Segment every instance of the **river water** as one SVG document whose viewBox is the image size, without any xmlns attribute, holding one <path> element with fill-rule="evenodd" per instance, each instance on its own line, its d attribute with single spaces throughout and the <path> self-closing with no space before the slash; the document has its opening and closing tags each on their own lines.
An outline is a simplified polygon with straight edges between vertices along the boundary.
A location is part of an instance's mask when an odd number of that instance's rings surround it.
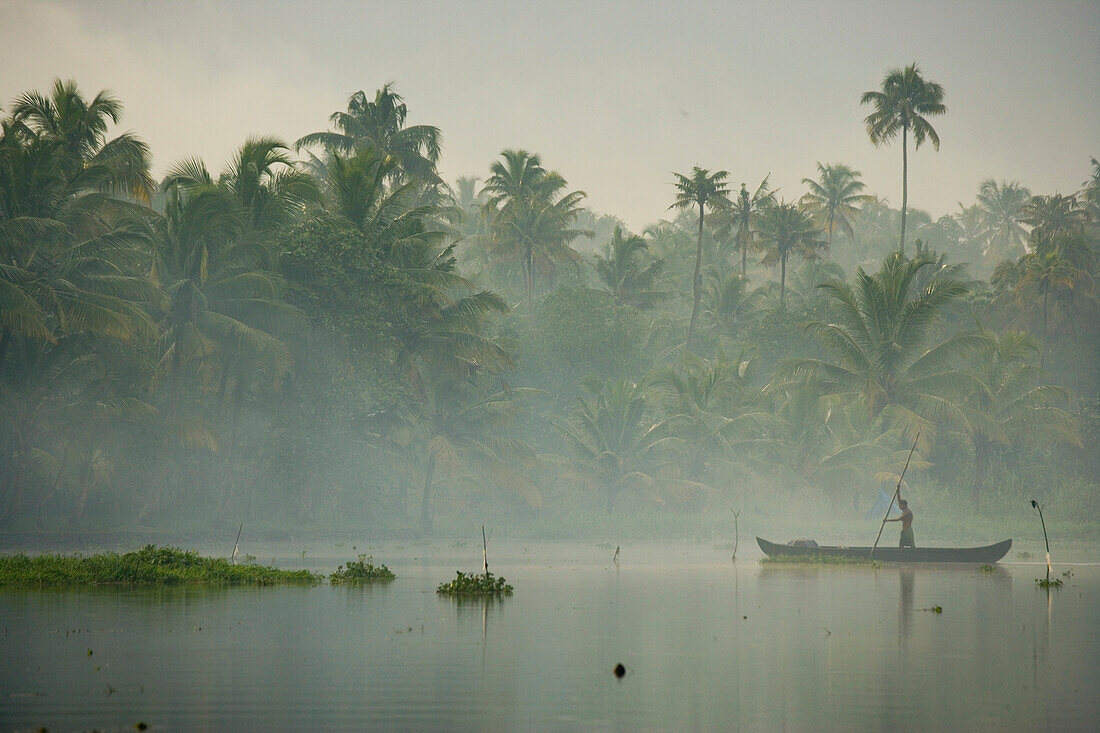
<svg viewBox="0 0 1100 733">
<path fill-rule="evenodd" d="M 458 602 L 435 594 L 435 586 L 461 570 L 480 570 L 480 545 L 440 544 L 361 547 L 398 574 L 396 582 L 372 587 L 184 588 L 0 591 L 0 730 L 131 730 L 141 721 L 154 730 L 735 730 L 763 731 L 954 730 L 1097 730 L 1100 715 L 1100 565 L 1056 566 L 1066 585 L 1048 594 L 1034 584 L 1044 565 L 1007 562 L 988 570 L 973 566 L 775 566 L 706 546 L 652 543 L 624 546 L 617 566 L 609 544 L 490 543 L 491 569 L 515 586 L 515 595 L 497 602 Z M 272 548 L 257 561 L 329 573 L 356 554 L 350 546 L 300 553 Z M 621 680 L 611 672 L 619 662 L 628 670 Z"/>
</svg>

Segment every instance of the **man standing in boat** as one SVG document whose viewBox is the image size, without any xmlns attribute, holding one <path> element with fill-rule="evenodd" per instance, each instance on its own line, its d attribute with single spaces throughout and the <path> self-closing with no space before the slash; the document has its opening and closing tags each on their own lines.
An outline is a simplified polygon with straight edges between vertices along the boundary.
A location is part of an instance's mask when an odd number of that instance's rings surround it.
<svg viewBox="0 0 1100 733">
<path fill-rule="evenodd" d="M 898 505 L 902 513 L 897 517 L 887 519 L 884 521 L 900 521 L 902 524 L 899 543 L 899 548 L 915 548 L 914 534 L 912 529 L 913 513 L 909 508 L 906 500 L 899 498 Z"/>
</svg>

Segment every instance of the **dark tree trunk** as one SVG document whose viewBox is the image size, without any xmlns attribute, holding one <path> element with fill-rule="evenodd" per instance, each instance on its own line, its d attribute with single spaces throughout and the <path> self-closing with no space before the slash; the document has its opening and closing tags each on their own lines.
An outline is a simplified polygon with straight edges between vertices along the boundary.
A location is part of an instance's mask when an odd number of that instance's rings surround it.
<svg viewBox="0 0 1100 733">
<path fill-rule="evenodd" d="M 693 279 L 693 307 L 690 321 L 686 347 L 689 352 L 691 350 L 701 297 L 701 265 L 703 241 L 703 231 L 704 219 L 703 204 L 700 202 L 696 260 Z"/>
<path fill-rule="evenodd" d="M 899 252 L 904 254 L 905 248 L 906 215 L 907 211 L 907 134 L 908 124 L 903 121 L 902 132 L 903 164 L 903 193 L 901 213 L 901 230 L 899 246 Z"/>
</svg>

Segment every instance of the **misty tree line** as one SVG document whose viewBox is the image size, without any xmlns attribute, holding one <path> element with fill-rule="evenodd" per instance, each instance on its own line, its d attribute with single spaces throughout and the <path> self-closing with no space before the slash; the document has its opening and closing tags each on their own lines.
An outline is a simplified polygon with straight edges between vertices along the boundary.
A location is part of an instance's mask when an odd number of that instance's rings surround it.
<svg viewBox="0 0 1100 733">
<path fill-rule="evenodd" d="M 668 202 L 677 215 L 632 234 L 619 220 L 584 208 L 585 195 L 530 151 L 505 150 L 483 175 L 446 184 L 437 174 L 442 135 L 435 126 L 406 126 L 407 107 L 392 87 L 354 95 L 324 130 L 294 141 L 251 137 L 217 174 L 198 159 L 180 160 L 159 183 L 150 177 L 150 149 L 132 132 L 109 138 L 123 105 L 106 90 L 87 100 L 73 82 L 58 81 L 48 93 L 28 92 L 10 103 L 0 131 L 0 520 L 6 527 L 139 527 L 191 521 L 431 529 L 486 514 L 561 525 L 602 512 L 702 514 L 738 505 L 764 512 L 784 498 L 859 510 L 895 480 L 915 439 L 911 479 L 961 508 L 1048 492 L 1074 510 L 1085 506 L 1096 476 L 1100 163 L 1078 193 L 1036 195 L 1016 182 L 985 181 L 972 204 L 937 220 L 903 202 L 901 210 L 866 192 L 858 170 L 819 162 L 802 195 L 773 190 L 768 179 L 734 187 L 724 170 L 698 168 L 674 175 Z M 943 93 L 914 67 L 892 71 L 864 100 L 871 143 L 901 142 L 906 176 L 907 141 L 939 143 L 928 117 L 943 113 Z"/>
</svg>

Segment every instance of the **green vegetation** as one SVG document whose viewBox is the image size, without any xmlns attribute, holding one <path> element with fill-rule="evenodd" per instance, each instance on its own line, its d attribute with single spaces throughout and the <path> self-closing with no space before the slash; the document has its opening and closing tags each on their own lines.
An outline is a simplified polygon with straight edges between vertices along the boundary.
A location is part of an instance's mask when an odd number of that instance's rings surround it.
<svg viewBox="0 0 1100 733">
<path fill-rule="evenodd" d="M 36 587 L 116 584 L 147 585 L 173 584 L 274 585 L 289 584 L 310 585 L 318 583 L 321 578 L 305 570 L 290 571 L 257 565 L 234 565 L 224 559 L 203 557 L 192 551 L 148 545 L 140 550 L 123 554 L 109 553 L 86 556 L 66 556 L 47 554 L 31 557 L 24 554 L 0 555 L 0 586 Z"/>
<path fill-rule="evenodd" d="M 511 585 L 507 584 L 504 578 L 495 576 L 489 570 L 482 573 L 465 573 L 458 571 L 454 580 L 440 584 L 437 588 L 437 593 L 446 595 L 459 596 L 491 596 L 498 597 L 512 595 L 514 589 Z"/>
<path fill-rule="evenodd" d="M 394 580 L 397 576 L 383 564 L 375 566 L 371 557 L 360 554 L 357 561 L 351 561 L 341 566 L 333 573 L 329 577 L 330 584 L 334 585 L 347 584 L 357 584 L 379 582 L 388 582 Z"/>
<path fill-rule="evenodd" d="M 819 163 L 788 201 L 777 200 L 767 175 L 697 166 L 672 178 L 668 212 L 636 234 L 615 217 L 583 208 L 587 197 L 536 153 L 512 148 L 449 186 L 437 173 L 444 134 L 432 125 L 405 126 L 409 111 L 394 86 L 353 94 L 326 131 L 309 132 L 293 143 L 243 131 L 236 156 L 217 173 L 196 158 L 178 161 L 160 182 L 150 177 L 151 152 L 136 133 L 115 134 L 123 104 L 106 90 L 88 98 L 73 81 L 19 96 L 0 114 L 0 530 L 10 533 L 192 529 L 232 536 L 242 521 L 274 530 L 362 529 L 399 536 L 461 535 L 488 515 L 517 536 L 713 537 L 729 530 L 729 507 L 743 508 L 742 522 L 763 528 L 785 522 L 850 533 L 884 487 L 893 489 L 913 439 L 921 434 L 903 492 L 938 539 L 1021 536 L 1020 509 L 1032 497 L 1050 505 L 1052 532 L 1075 542 L 1100 535 L 1100 508 L 1089 498 L 1100 468 L 1100 290 L 1100 163 L 1092 159 L 1079 192 L 1035 192 L 1016 181 L 984 180 L 972 201 L 938 218 L 908 206 L 908 141 L 939 143 L 928 118 L 944 113 L 944 92 L 914 65 L 888 72 L 881 89 L 863 95 L 872 143 L 901 142 L 903 193 L 900 210 L 867 190 L 859 172 L 841 162 Z"/>
</svg>

